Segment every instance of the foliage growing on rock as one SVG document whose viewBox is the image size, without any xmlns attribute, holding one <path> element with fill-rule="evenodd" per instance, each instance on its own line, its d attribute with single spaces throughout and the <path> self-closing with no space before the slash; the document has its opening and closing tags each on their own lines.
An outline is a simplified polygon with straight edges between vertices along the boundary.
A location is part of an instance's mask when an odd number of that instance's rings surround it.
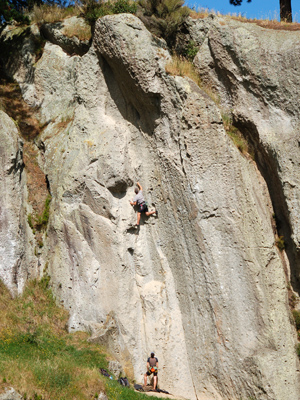
<svg viewBox="0 0 300 400">
<path fill-rule="evenodd" d="M 171 49 L 174 45 L 177 31 L 190 14 L 190 10 L 187 6 L 183 6 L 184 1 L 180 0 L 139 0 L 139 4 L 143 12 L 139 16 L 149 30 L 154 34 L 165 39 Z"/>
<path fill-rule="evenodd" d="M 300 328 L 300 311 L 296 310 L 293 310 L 292 312 L 295 322 L 296 328 L 299 332 Z"/>
<path fill-rule="evenodd" d="M 197 53 L 199 49 L 199 48 L 193 40 L 190 40 L 186 47 L 184 48 L 183 53 L 182 55 L 188 59 L 189 61 L 193 61 L 193 60 Z"/>
<path fill-rule="evenodd" d="M 236 146 L 239 150 L 240 152 L 244 154 L 249 152 L 248 145 L 247 141 L 245 139 L 241 133 L 233 124 L 231 116 L 223 112 L 222 117 L 225 130 Z"/>
<path fill-rule="evenodd" d="M 277 248 L 281 251 L 283 251 L 285 249 L 285 245 L 284 236 L 278 236 L 275 241 Z"/>
<path fill-rule="evenodd" d="M 82 41 L 89 40 L 91 39 L 91 26 L 88 24 L 84 25 L 86 26 L 72 26 L 74 25 L 69 26 L 65 26 L 63 30 L 63 34 L 68 37 L 70 38 L 75 37 Z"/>
<path fill-rule="evenodd" d="M 123 13 L 128 13 L 135 14 L 137 10 L 137 7 L 135 2 L 131 0 L 125 0 L 107 1 L 100 0 L 102 1 L 92 0 L 83 0 L 83 13 L 86 20 L 89 24 L 93 25 L 97 19 L 106 15 L 109 15 Z"/>
<path fill-rule="evenodd" d="M 193 80 L 196 84 L 200 86 L 200 78 L 195 69 L 191 61 L 181 56 L 179 56 L 175 54 L 172 58 L 171 61 L 166 64 L 165 68 L 167 73 L 171 75 L 175 75 L 184 77 L 184 76 L 188 77 Z"/>
</svg>

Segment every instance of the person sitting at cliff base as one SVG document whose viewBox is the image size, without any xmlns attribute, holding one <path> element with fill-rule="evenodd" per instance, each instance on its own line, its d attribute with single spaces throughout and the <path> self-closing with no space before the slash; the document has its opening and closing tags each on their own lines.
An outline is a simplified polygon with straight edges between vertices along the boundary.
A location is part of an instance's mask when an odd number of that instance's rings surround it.
<svg viewBox="0 0 300 400">
<path fill-rule="evenodd" d="M 151 352 L 151 354 L 147 361 L 147 371 L 144 376 L 144 385 L 147 386 L 147 377 L 149 376 L 153 373 L 154 378 L 154 382 L 153 387 L 154 391 L 156 391 L 157 383 L 158 365 L 158 360 L 155 356 L 155 352 Z"/>
<path fill-rule="evenodd" d="M 145 213 L 146 217 L 154 214 L 158 215 L 158 214 L 156 210 L 152 211 L 148 211 L 148 208 L 142 193 L 142 187 L 139 182 L 137 182 L 137 186 L 139 186 L 135 188 L 135 196 L 130 202 L 131 205 L 138 205 L 137 220 L 136 226 L 139 227 L 141 215 L 141 213 Z"/>
</svg>

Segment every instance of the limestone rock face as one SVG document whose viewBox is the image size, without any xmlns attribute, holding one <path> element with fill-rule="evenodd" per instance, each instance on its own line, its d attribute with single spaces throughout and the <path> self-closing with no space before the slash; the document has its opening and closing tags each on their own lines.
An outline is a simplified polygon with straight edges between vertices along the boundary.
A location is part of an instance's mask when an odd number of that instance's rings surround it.
<svg viewBox="0 0 300 400">
<path fill-rule="evenodd" d="M 12 388 L 6 388 L 5 392 L 0 394 L 0 400 L 23 400 L 23 397 L 17 392 Z"/>
<path fill-rule="evenodd" d="M 34 64 L 38 59 L 38 53 L 41 49 L 42 43 L 42 39 L 38 27 L 34 24 L 29 27 L 7 26 L 1 31 L 0 35 L 1 51 L 0 58 L 7 74 L 15 79 L 20 85 L 24 99 L 31 105 L 36 106 L 30 100 L 33 94 L 34 85 L 33 84 L 35 68 Z"/>
<path fill-rule="evenodd" d="M 300 46 L 298 32 L 280 31 L 262 28 L 254 24 L 216 18 L 208 31 L 205 39 L 196 58 L 195 62 L 202 77 L 207 84 L 215 88 L 219 94 L 222 104 L 232 111 L 235 123 L 250 141 L 255 149 L 257 163 L 268 185 L 276 215 L 278 225 L 287 242 L 287 253 L 293 267 L 292 282 L 295 289 L 299 291 L 300 283 L 300 250 L 299 209 L 300 205 L 299 190 L 299 121 L 300 111 L 298 98 L 300 94 L 299 78 L 300 80 L 299 53 Z"/>
<path fill-rule="evenodd" d="M 24 207 L 25 199 L 25 189 L 23 169 L 22 150 L 23 144 L 19 137 L 15 124 L 4 112 L 0 110 L 0 156 L 1 162 L 0 181 L 0 276 L 2 280 L 13 293 L 20 293 L 25 283 L 29 276 L 35 276 L 35 266 L 37 262 L 34 258 L 28 242 L 31 238 L 31 232 L 26 220 L 26 216 Z"/>
<path fill-rule="evenodd" d="M 39 160 L 47 177 L 52 198 L 49 223 L 41 260 L 47 261 L 53 289 L 58 299 L 70 312 L 69 330 L 87 329 L 91 331 L 91 340 L 107 346 L 121 364 L 125 374 L 141 383 L 149 353 L 154 350 L 159 360 L 159 383 L 161 387 L 179 396 L 195 400 L 238 400 L 252 397 L 267 400 L 299 399 L 299 364 L 295 351 L 296 337 L 288 306 L 286 269 L 290 263 L 275 245 L 272 216 L 274 212 L 268 182 L 251 158 L 241 154 L 225 132 L 220 111 L 213 101 L 191 80 L 167 75 L 164 68 L 170 57 L 164 42 L 153 37 L 135 16 L 123 14 L 100 18 L 96 24 L 93 44 L 85 56 L 68 56 L 58 45 L 46 43 L 43 55 L 36 65 L 28 99 L 39 107 L 39 118 L 45 129 L 36 142 L 43 151 Z M 136 212 L 130 205 L 136 180 L 140 182 L 149 207 L 158 209 L 159 218 L 142 216 L 140 230 L 135 230 Z"/>
</svg>

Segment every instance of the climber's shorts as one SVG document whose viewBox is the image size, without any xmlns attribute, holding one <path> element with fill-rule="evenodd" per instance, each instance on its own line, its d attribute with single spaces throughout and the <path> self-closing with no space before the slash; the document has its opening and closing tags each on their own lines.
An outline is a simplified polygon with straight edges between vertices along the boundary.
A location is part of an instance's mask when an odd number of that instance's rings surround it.
<svg viewBox="0 0 300 400">
<path fill-rule="evenodd" d="M 153 373 L 154 376 L 157 376 L 157 372 L 158 374 L 157 369 L 155 372 L 151 372 L 149 369 L 146 373 L 148 377 L 149 376 Z"/>
<path fill-rule="evenodd" d="M 141 204 L 139 204 L 138 208 L 138 212 L 141 213 L 143 213 L 148 212 L 148 208 L 146 203 L 145 202 Z"/>
</svg>

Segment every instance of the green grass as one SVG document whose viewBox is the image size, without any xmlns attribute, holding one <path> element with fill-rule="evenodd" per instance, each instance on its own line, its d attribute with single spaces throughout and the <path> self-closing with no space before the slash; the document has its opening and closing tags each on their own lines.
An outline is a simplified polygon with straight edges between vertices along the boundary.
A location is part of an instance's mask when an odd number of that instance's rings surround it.
<svg viewBox="0 0 300 400">
<path fill-rule="evenodd" d="M 100 374 L 99 368 L 108 369 L 108 357 L 103 347 L 87 341 L 89 335 L 83 331 L 71 334 L 67 332 L 68 313 L 64 308 L 57 306 L 55 299 L 49 287 L 50 279 L 47 275 L 41 279 L 29 282 L 21 296 L 13 298 L 3 283 L 0 280 L 0 388 L 12 386 L 27 400 L 83 400 L 92 399 L 101 392 L 105 392 L 109 400 L 136 400 L 149 399 L 147 395 L 135 392 L 130 388 L 122 387 L 117 381 L 108 379 Z"/>
<path fill-rule="evenodd" d="M 250 153 L 249 152 L 248 143 L 241 133 L 233 124 L 231 115 L 230 115 L 226 113 L 222 113 L 222 118 L 225 130 L 228 135 L 232 140 L 235 145 L 239 150 L 242 154 Z M 250 154 L 253 159 L 254 159 L 254 155 Z"/>
<path fill-rule="evenodd" d="M 27 219 L 29 225 L 35 234 L 36 230 L 41 231 L 46 230 L 50 215 L 50 205 L 52 197 L 49 193 L 45 201 L 43 213 L 36 215 L 36 217 L 35 218 L 32 214 L 28 214 Z M 40 239 L 38 242 L 39 247 L 43 247 L 43 243 Z"/>
<path fill-rule="evenodd" d="M 277 247 L 280 251 L 283 251 L 285 249 L 285 245 L 284 236 L 279 236 L 275 239 L 275 243 Z"/>
<path fill-rule="evenodd" d="M 45 201 L 44 209 L 41 215 L 37 215 L 35 223 L 37 228 L 41 229 L 42 228 L 46 228 L 47 224 L 48 224 L 50 208 L 51 196 L 49 193 Z"/>
<path fill-rule="evenodd" d="M 0 381 L 12 386 L 22 394 L 26 393 L 26 398 L 54 399 L 90 399 L 93 394 L 106 390 L 104 381 L 99 372 L 99 368 L 107 368 L 108 363 L 104 349 L 97 345 L 87 342 L 88 334 L 81 332 L 74 334 L 69 334 L 66 329 L 68 317 L 68 313 L 62 308 L 57 306 L 51 291 L 48 287 L 49 278 L 45 277 L 39 281 L 35 280 L 29 283 L 22 296 L 13 299 L 3 284 L 0 282 Z"/>
<path fill-rule="evenodd" d="M 107 380 L 106 383 L 106 389 L 105 389 L 107 396 L 109 400 L 149 400 L 149 397 L 153 399 L 154 398 L 160 400 L 162 400 L 162 398 L 151 396 L 141 393 L 135 392 L 133 389 L 126 387 L 121 386 L 117 381 L 109 380 Z"/>
</svg>

